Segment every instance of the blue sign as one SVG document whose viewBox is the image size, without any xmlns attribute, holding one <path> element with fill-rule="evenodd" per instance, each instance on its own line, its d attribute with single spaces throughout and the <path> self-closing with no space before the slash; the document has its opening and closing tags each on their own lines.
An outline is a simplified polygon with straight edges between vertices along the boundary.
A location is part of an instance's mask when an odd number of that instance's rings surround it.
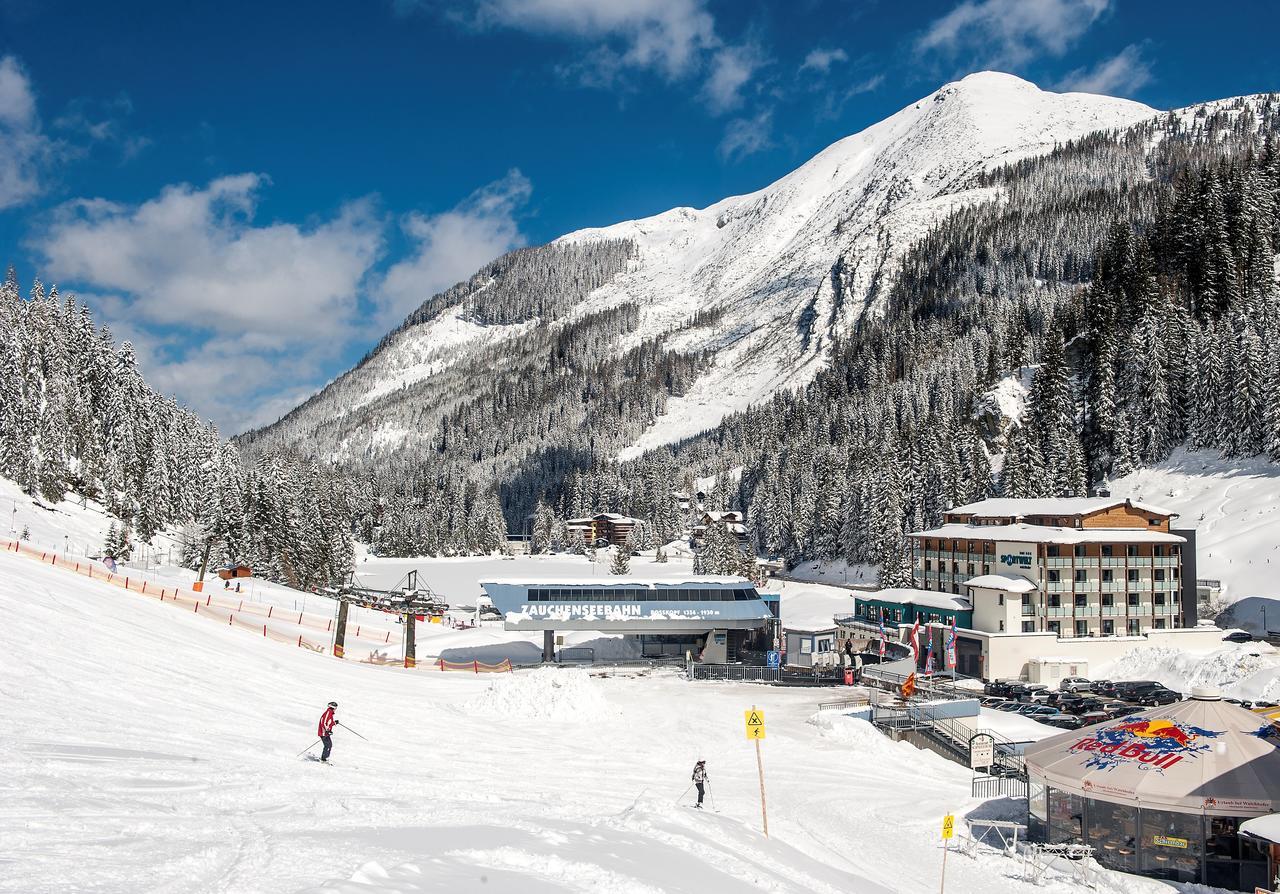
<svg viewBox="0 0 1280 894">
<path fill-rule="evenodd" d="M 767 654 L 767 663 L 769 668 L 776 668 L 780 667 L 781 655 L 780 651 L 770 650 Z"/>
</svg>

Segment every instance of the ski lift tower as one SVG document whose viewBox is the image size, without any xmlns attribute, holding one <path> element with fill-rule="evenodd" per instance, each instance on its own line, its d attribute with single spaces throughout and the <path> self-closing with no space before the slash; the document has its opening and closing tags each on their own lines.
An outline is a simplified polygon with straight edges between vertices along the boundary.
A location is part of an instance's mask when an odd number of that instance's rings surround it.
<svg viewBox="0 0 1280 894">
<path fill-rule="evenodd" d="M 418 616 L 442 617 L 449 607 L 428 585 L 420 584 L 418 570 L 412 569 L 391 589 L 380 589 L 358 586 L 353 573 L 349 582 L 334 594 L 338 602 L 333 649 L 333 656 L 340 658 L 345 657 L 345 638 L 349 606 L 354 605 L 399 616 L 404 626 L 404 667 L 411 668 L 416 666 L 415 622 Z"/>
</svg>

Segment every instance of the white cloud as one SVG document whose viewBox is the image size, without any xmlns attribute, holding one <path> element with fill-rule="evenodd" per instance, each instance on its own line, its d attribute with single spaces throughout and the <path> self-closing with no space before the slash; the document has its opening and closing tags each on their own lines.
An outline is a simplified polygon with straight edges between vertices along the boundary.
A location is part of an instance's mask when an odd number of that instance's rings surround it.
<svg viewBox="0 0 1280 894">
<path fill-rule="evenodd" d="M 971 56 L 980 65 L 1017 67 L 1044 53 L 1059 57 L 1106 12 L 1111 0 L 965 0 L 945 15 L 931 23 L 917 41 L 917 49 L 923 52 L 938 52 L 952 56 Z"/>
<path fill-rule="evenodd" d="M 33 239 L 53 276 L 129 296 L 129 312 L 155 324 L 185 324 L 238 336 L 261 346 L 279 346 L 298 339 L 333 335 L 355 311 L 360 281 L 381 250 L 381 224 L 366 201 L 349 204 L 331 219 L 305 229 L 290 223 L 254 224 L 257 194 L 267 179 L 254 173 L 217 178 L 202 189 L 184 184 L 165 188 L 158 197 L 138 205 L 123 205 L 101 199 L 77 200 L 55 210 L 50 225 Z"/>
<path fill-rule="evenodd" d="M 42 132 L 37 112 L 34 92 L 29 77 L 14 56 L 2 56 L 0 60 L 0 210 L 22 204 L 39 193 L 41 188 L 41 167 L 52 151 L 52 143 Z"/>
<path fill-rule="evenodd" d="M 558 66 L 559 71 L 589 87 L 611 89 L 628 88 L 628 75 L 649 70 L 672 82 L 698 77 L 706 79 L 699 94 L 716 114 L 738 107 L 742 90 L 767 60 L 755 45 L 730 46 L 717 34 L 715 18 L 706 8 L 706 0 L 459 0 L 393 0 L 393 5 L 402 12 L 423 8 L 433 9 L 447 19 L 475 29 L 508 28 L 592 45 L 572 61 Z"/>
<path fill-rule="evenodd" d="M 415 245 L 413 255 L 392 265 L 378 285 L 374 299 L 379 308 L 380 328 L 385 329 L 397 323 L 434 294 L 469 276 L 485 264 L 502 254 L 527 243 L 520 231 L 516 216 L 531 195 L 532 185 L 521 172 L 513 169 L 505 177 L 478 190 L 452 210 L 431 217 L 415 213 L 404 217 L 402 228 Z"/>
<path fill-rule="evenodd" d="M 1057 87 L 1062 90 L 1109 95 L 1129 95 L 1152 81 L 1153 77 L 1150 64 L 1143 56 L 1142 48 L 1137 45 L 1129 45 L 1113 57 L 1102 60 L 1092 67 L 1076 69 L 1065 76 Z"/>
<path fill-rule="evenodd" d="M 757 152 L 765 150 L 772 145 L 772 126 L 773 110 L 767 107 L 754 116 L 735 119 L 729 123 L 719 146 L 719 154 L 726 160 L 739 160 Z"/>
<path fill-rule="evenodd" d="M 184 184 L 165 188 L 156 198 L 133 206 L 100 199 L 78 200 L 55 209 L 47 226 L 31 239 L 31 247 L 43 257 L 46 275 L 66 287 L 103 296 L 93 303 L 118 332 L 150 347 L 138 352 L 144 369 L 154 384 L 234 431 L 248 422 L 247 407 L 316 379 L 324 363 L 338 356 L 360 325 L 359 304 L 363 281 L 382 250 L 384 225 L 367 201 L 352 202 L 330 218 L 302 226 L 290 223 L 255 223 L 257 197 L 267 179 L 254 173 L 218 178 L 202 188 Z"/>
<path fill-rule="evenodd" d="M 808 53 L 799 69 L 801 73 L 811 71 L 821 74 L 826 74 L 831 69 L 832 65 L 838 62 L 842 63 L 848 61 L 848 54 L 841 48 L 828 49 L 822 48 L 816 48 Z"/>
<path fill-rule="evenodd" d="M 709 76 L 704 85 L 702 94 L 712 112 L 722 113 L 738 107 L 742 102 L 741 92 L 756 72 L 766 61 L 762 52 L 752 44 L 724 48 L 716 52 L 711 59 Z"/>
<path fill-rule="evenodd" d="M 571 36 L 587 40 L 610 40 L 618 43 L 617 64 L 627 67 L 658 69 L 671 78 L 684 76 L 698 66 L 701 52 L 718 46 L 713 16 L 704 9 L 703 0 L 476 0 L 473 21 L 481 27 L 497 25 L 537 33 Z"/>
</svg>

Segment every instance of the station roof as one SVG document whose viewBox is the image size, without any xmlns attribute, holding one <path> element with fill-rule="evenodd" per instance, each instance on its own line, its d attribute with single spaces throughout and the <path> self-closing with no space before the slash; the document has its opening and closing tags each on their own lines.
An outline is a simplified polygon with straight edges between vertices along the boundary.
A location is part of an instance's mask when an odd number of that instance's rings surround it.
<svg viewBox="0 0 1280 894">
<path fill-rule="evenodd" d="M 882 590 L 855 594 L 857 599 L 863 599 L 936 608 L 952 611 L 972 611 L 972 604 L 965 598 L 955 595 L 936 591 L 911 588 L 887 588 Z"/>
</svg>

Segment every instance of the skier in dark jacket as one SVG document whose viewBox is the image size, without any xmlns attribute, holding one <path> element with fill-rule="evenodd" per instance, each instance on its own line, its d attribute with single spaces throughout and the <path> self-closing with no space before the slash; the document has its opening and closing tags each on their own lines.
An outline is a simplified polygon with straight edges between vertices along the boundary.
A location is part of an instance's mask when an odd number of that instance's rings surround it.
<svg viewBox="0 0 1280 894">
<path fill-rule="evenodd" d="M 693 782 L 697 789 L 698 797 L 695 807 L 701 810 L 705 793 L 705 785 L 707 781 L 707 776 L 705 768 L 705 761 L 699 760 L 695 765 L 692 775 Z"/>
<path fill-rule="evenodd" d="M 327 762 L 332 750 L 332 739 L 331 735 L 333 727 L 340 724 L 335 715 L 335 711 L 338 706 L 336 702 L 332 701 L 328 704 L 319 721 L 318 728 L 318 735 L 323 744 L 323 751 L 319 760 Z"/>
</svg>

